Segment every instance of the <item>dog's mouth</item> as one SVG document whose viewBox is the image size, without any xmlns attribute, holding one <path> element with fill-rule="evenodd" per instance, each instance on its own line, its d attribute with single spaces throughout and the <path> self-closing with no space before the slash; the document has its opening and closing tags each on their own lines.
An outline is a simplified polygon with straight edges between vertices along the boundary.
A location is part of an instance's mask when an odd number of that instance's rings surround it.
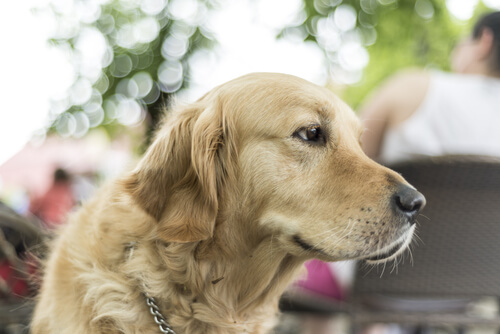
<svg viewBox="0 0 500 334">
<path fill-rule="evenodd" d="M 393 260 L 405 251 L 411 242 L 414 229 L 414 227 L 407 232 L 398 240 L 393 244 L 379 250 L 376 254 L 369 257 L 365 258 L 365 261 L 370 264 L 378 264 L 387 262 Z"/>
<path fill-rule="evenodd" d="M 300 237 L 298 235 L 294 235 L 293 238 L 294 242 L 298 245 L 304 250 L 308 252 L 313 252 L 326 256 L 330 256 L 322 250 L 315 247 L 305 241 Z"/>
<path fill-rule="evenodd" d="M 378 264 L 387 262 L 393 260 L 405 251 L 411 242 L 415 226 L 413 226 L 405 232 L 401 237 L 387 246 L 380 249 L 375 252 L 371 253 L 370 255 L 358 258 L 365 261 L 370 264 Z M 294 235 L 293 238 L 294 243 L 299 246 L 305 251 L 315 253 L 319 256 L 331 259 L 333 257 L 323 250 L 316 247 L 307 242 L 298 235 Z"/>
</svg>

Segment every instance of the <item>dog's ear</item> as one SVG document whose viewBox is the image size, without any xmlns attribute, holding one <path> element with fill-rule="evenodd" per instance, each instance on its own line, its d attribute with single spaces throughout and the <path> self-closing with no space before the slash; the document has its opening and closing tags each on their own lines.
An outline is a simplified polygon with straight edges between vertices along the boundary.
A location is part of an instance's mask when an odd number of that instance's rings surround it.
<svg viewBox="0 0 500 334">
<path fill-rule="evenodd" d="M 161 239 L 173 242 L 190 242 L 208 239 L 212 237 L 218 210 L 218 192 L 223 183 L 221 179 L 225 170 L 220 151 L 225 139 L 226 128 L 220 103 L 198 102 L 180 111 L 174 111 L 166 120 L 156 138 L 137 168 L 125 181 L 126 188 L 140 206 L 158 221 L 158 232 Z"/>
</svg>

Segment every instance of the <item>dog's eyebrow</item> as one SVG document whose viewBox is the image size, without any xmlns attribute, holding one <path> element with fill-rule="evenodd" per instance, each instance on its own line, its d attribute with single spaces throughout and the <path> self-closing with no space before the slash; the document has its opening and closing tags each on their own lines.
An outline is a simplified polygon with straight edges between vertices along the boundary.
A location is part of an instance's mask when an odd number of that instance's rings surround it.
<svg viewBox="0 0 500 334">
<path fill-rule="evenodd" d="M 327 103 L 323 104 L 319 104 L 311 108 L 310 105 L 304 108 L 305 112 L 293 119 L 293 123 L 289 123 L 290 128 L 287 127 L 287 132 L 292 133 L 296 131 L 299 128 L 315 125 L 319 125 L 327 129 L 331 123 L 335 121 L 335 113 L 331 112 L 333 105 L 329 105 Z"/>
<path fill-rule="evenodd" d="M 329 110 L 335 110 L 335 107 L 331 105 L 323 105 L 319 107 L 317 111 L 322 121 L 326 122 L 330 122 L 334 120 L 335 116 L 335 113 L 333 113 Z M 333 114 L 333 118 L 332 120 L 332 116 Z"/>
<path fill-rule="evenodd" d="M 330 127 L 331 124 L 336 122 L 337 120 L 337 116 L 335 112 L 332 112 L 332 110 L 335 110 L 335 106 L 331 105 L 324 105 L 318 109 L 320 124 L 324 126 L 325 127 Z"/>
</svg>

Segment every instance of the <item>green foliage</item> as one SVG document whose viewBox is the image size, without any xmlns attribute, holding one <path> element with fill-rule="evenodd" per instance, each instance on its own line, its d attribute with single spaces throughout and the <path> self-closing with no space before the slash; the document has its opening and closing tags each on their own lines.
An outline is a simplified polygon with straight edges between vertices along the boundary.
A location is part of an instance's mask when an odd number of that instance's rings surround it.
<svg viewBox="0 0 500 334">
<path fill-rule="evenodd" d="M 69 49 L 76 64 L 78 79 L 83 77 L 82 83 L 91 83 L 92 95 L 87 99 L 71 98 L 78 94 L 85 94 L 78 91 L 78 87 L 72 87 L 68 93 L 64 110 L 53 111 L 53 129 L 63 135 L 80 136 L 93 127 L 102 127 L 112 136 L 124 130 L 124 127 L 139 124 L 145 119 L 146 131 L 150 134 L 159 120 L 165 105 L 168 105 L 171 95 L 189 85 L 189 72 L 188 57 L 197 50 L 211 46 L 213 39 L 203 26 L 205 12 L 211 5 L 209 0 L 193 0 L 196 9 L 190 16 L 182 17 L 176 16 L 171 6 L 179 5 L 180 1 L 160 1 L 113 0 L 101 3 L 95 11 L 100 15 L 92 20 L 66 11 L 61 13 L 54 6 L 53 11 L 59 22 L 73 20 L 74 33 L 69 35 L 60 32 L 62 37 L 56 36 L 52 42 Z M 107 48 L 102 61 L 103 65 L 98 75 L 79 62 L 81 56 L 78 49 L 78 43 L 89 31 L 98 32 L 104 41 Z M 73 4 L 90 7 L 90 3 L 80 0 L 74 0 Z M 151 31 L 155 34 L 150 37 Z"/>
<path fill-rule="evenodd" d="M 309 33 L 308 40 L 317 40 L 315 33 L 318 19 L 331 16 L 340 5 L 348 5 L 355 9 L 357 14 L 357 20 L 355 30 L 365 39 L 364 44 L 369 54 L 370 60 L 363 72 L 362 80 L 355 84 L 347 86 L 343 93 L 343 98 L 356 109 L 369 92 L 391 74 L 401 69 L 411 67 L 424 67 L 448 70 L 450 54 L 456 40 L 463 32 L 466 26 L 460 23 L 450 15 L 443 0 L 346 0 L 342 1 L 332 0 L 305 0 L 305 9 L 308 15 L 304 25 Z M 366 35 L 377 36 L 375 41 L 366 41 Z"/>
<path fill-rule="evenodd" d="M 150 133 L 158 121 L 164 105 L 168 105 L 171 95 L 189 85 L 189 73 L 188 58 L 195 51 L 209 47 L 215 42 L 203 25 L 212 0 L 110 0 L 106 1 L 86 0 L 71 0 L 76 4 L 87 7 L 98 4 L 97 16 L 90 20 L 85 15 L 75 16 L 74 33 L 55 37 L 53 42 L 72 50 L 77 64 L 79 59 L 78 43 L 83 35 L 91 28 L 102 36 L 108 49 L 98 75 L 85 73 L 85 66 L 77 67 L 78 74 L 92 89 L 92 95 L 86 99 L 73 99 L 79 87 L 72 87 L 65 102 L 56 101 L 53 116 L 53 128 L 68 135 L 81 136 L 91 127 L 103 127 L 112 135 L 122 130 L 125 125 L 136 124 L 127 119 L 127 113 L 139 109 L 142 117 L 138 122 L 145 118 L 146 130 Z M 356 109 L 369 92 L 389 76 L 400 69 L 411 67 L 423 67 L 448 70 L 450 53 L 456 40 L 470 30 L 471 23 L 460 22 L 452 17 L 448 11 L 444 0 L 304 0 L 304 22 L 299 27 L 285 27 L 278 37 L 282 37 L 294 30 L 307 41 L 313 41 L 322 47 L 329 62 L 329 72 L 333 81 L 347 74 L 353 74 L 343 89 L 343 98 Z M 157 27 L 156 35 L 145 39 L 139 34 L 141 22 L 148 21 L 153 27 Z M 192 4 L 196 9 L 187 17 L 176 15 L 175 5 Z M 348 41 L 358 51 L 342 55 L 342 48 Z M 63 21 L 68 19 L 67 12 L 59 13 L 55 7 L 53 12 Z M 481 2 L 476 9 L 476 16 L 488 9 Z M 361 55 L 357 62 L 349 62 L 351 55 Z M 162 5 L 153 10 L 143 7 L 148 4 Z M 339 9 L 343 10 L 342 15 L 336 15 Z M 350 15 L 352 20 L 343 23 L 338 20 L 349 20 Z M 63 24 L 60 30 L 64 31 L 67 27 Z"/>
<path fill-rule="evenodd" d="M 376 43 L 367 48 L 370 55 L 370 63 L 365 69 L 363 81 L 358 85 L 348 88 L 345 93 L 345 97 L 353 107 L 357 106 L 367 94 L 383 80 L 398 70 L 410 67 L 424 67 L 449 70 L 449 58 L 454 44 L 463 28 L 453 22 L 445 6 L 443 1 L 434 0 L 430 2 L 434 9 L 434 13 L 430 19 L 423 18 L 415 12 L 415 1 L 398 1 L 388 6 L 379 6 L 377 14 L 379 18 L 375 28 L 378 36 Z"/>
</svg>

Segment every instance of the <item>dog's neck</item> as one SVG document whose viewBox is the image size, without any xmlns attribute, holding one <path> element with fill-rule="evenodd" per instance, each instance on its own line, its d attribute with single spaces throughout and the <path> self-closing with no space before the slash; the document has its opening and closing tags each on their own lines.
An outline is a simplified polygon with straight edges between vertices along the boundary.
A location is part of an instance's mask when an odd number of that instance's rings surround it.
<svg viewBox="0 0 500 334">
<path fill-rule="evenodd" d="M 279 297 L 301 268 L 304 260 L 290 255 L 276 247 L 276 242 L 272 236 L 264 237 L 248 247 L 230 247 L 230 245 L 219 245 L 216 237 L 212 240 L 197 243 L 181 244 L 156 244 L 156 250 L 163 260 L 161 274 L 155 273 L 146 278 L 147 293 L 156 298 L 164 314 L 168 319 L 169 324 L 173 326 L 178 334 L 185 333 L 265 333 L 275 325 Z"/>
</svg>

